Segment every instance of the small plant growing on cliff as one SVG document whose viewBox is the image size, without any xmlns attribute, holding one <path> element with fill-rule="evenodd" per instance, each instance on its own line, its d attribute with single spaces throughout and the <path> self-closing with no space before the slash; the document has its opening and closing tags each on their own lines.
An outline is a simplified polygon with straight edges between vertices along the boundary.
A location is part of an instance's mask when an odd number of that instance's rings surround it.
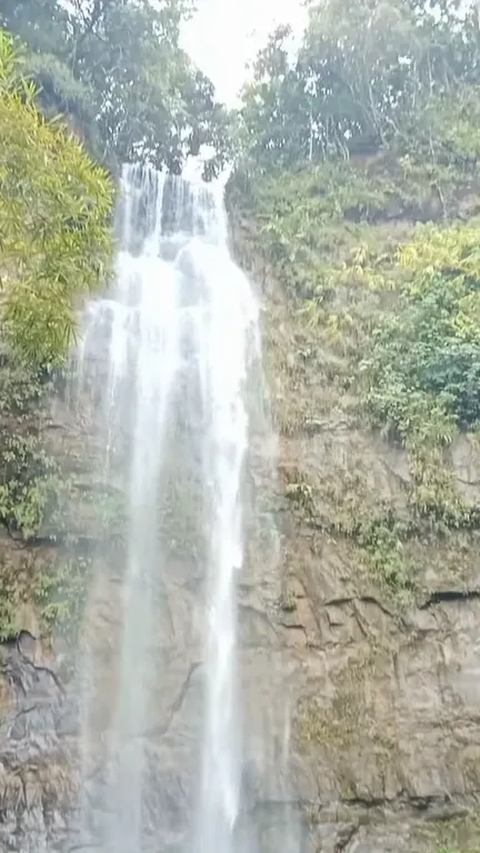
<svg viewBox="0 0 480 853">
<path fill-rule="evenodd" d="M 478 853 L 474 850 L 471 851 L 463 850 L 457 847 L 443 846 L 437 847 L 434 853 Z"/>
<path fill-rule="evenodd" d="M 77 555 L 67 559 L 61 557 L 54 561 L 42 572 L 37 577 L 33 586 L 33 598 L 37 606 L 45 628 L 50 633 L 56 632 L 61 634 L 65 632 L 72 639 L 79 626 L 83 612 L 88 586 L 89 573 L 91 569 L 91 558 Z"/>
<path fill-rule="evenodd" d="M 52 523 L 55 530 L 60 527 L 61 503 L 65 500 L 68 485 L 62 477 L 59 465 L 42 447 L 39 439 L 32 435 L 9 435 L 1 432 L 2 448 L 0 455 L 0 521 L 7 529 L 11 535 L 26 539 L 31 538 L 38 534 L 43 524 L 47 522 Z"/>
<path fill-rule="evenodd" d="M 292 481 L 287 483 L 285 489 L 285 496 L 291 503 L 295 507 L 302 513 L 306 513 L 309 518 L 315 516 L 314 497 L 314 491 L 312 486 L 305 481 L 300 472 L 296 472 L 297 481 Z"/>
</svg>

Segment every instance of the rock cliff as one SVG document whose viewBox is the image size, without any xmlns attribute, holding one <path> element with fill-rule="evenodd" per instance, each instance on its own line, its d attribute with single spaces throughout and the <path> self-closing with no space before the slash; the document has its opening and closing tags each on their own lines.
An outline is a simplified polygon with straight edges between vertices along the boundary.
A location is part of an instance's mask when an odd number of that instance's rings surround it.
<svg viewBox="0 0 480 853">
<path fill-rule="evenodd" d="M 264 308 L 264 355 L 275 431 L 266 430 L 262 413 L 254 420 L 248 477 L 247 559 L 239 586 L 240 676 L 243 698 L 244 808 L 237 831 L 246 844 L 255 825 L 262 849 L 330 853 L 431 853 L 480 849 L 480 690 L 477 686 L 480 663 L 480 539 L 475 523 L 442 531 L 417 519 L 411 508 L 416 474 L 410 450 L 365 422 L 354 383 L 344 381 L 352 358 L 307 321 L 276 266 L 258 252 L 248 226 L 235 220 L 233 239 L 237 256 L 258 286 Z M 61 473 L 65 505 L 48 509 L 42 525 L 27 533 L 2 510 L 6 530 L 0 541 L 2 627 L 0 701 L 0 841 L 6 851 L 29 853 L 72 850 L 78 804 L 79 660 L 88 648 L 99 694 L 97 731 L 104 730 L 117 680 L 119 592 L 124 543 L 121 489 L 107 495 L 98 490 L 98 400 L 75 403 L 57 392 L 41 410 L 6 411 L 2 424 L 4 473 L 9 463 L 5 442 L 11 435 L 34 435 Z M 168 578 L 155 590 L 161 615 L 151 649 L 163 662 L 154 686 L 149 730 L 142 732 L 152 757 L 151 811 L 163 815 L 162 849 L 183 851 L 188 845 L 188 825 L 196 794 L 191 770 L 197 764 L 202 681 L 200 633 L 205 606 L 201 598 L 202 554 L 195 532 L 194 486 L 176 458 L 169 473 L 169 511 L 161 518 L 169 535 Z M 475 431 L 460 431 L 442 451 L 442 463 L 452 476 L 455 493 L 473 513 L 479 501 L 480 451 Z M 101 781 L 101 738 L 90 770 L 87 797 Z M 42 467 L 35 485 L 44 484 L 54 469 Z M 410 233 L 410 221 L 389 229 Z M 11 471 L 3 482 L 16 482 Z"/>
<path fill-rule="evenodd" d="M 281 706 L 283 696 L 293 697 L 290 788 L 292 800 L 302 805 L 304 849 L 326 853 L 418 853 L 480 850 L 479 795 L 479 693 L 480 539 L 474 515 L 479 504 L 480 450 L 476 430 L 460 429 L 441 449 L 436 464 L 470 521 L 438 524 L 431 513 L 420 514 L 413 496 L 417 487 L 416 448 L 376 427 L 366 416 L 358 365 L 365 357 L 366 343 L 352 334 L 352 324 L 369 321 L 379 307 L 357 266 L 357 280 L 344 281 L 351 266 L 352 239 L 355 250 L 373 236 L 386 251 L 412 239 L 418 228 L 419 211 L 409 220 L 398 205 L 389 224 L 365 210 L 351 234 L 334 217 L 321 221 L 326 192 L 317 184 L 316 189 L 299 188 L 296 201 L 286 188 L 277 189 L 274 226 L 262 206 L 261 188 L 244 216 L 235 216 L 234 238 L 237 254 L 261 291 L 264 304 L 264 346 L 275 420 L 279 434 L 277 514 L 282 543 L 280 612 L 275 616 L 271 648 L 283 649 L 283 670 L 269 702 Z M 308 236 L 314 249 L 309 263 L 316 273 L 321 308 L 311 323 L 308 276 L 301 268 Z M 317 215 L 301 221 L 300 208 L 317 203 Z M 475 194 L 464 201 L 464 214 L 471 217 L 477 205 Z M 348 182 L 367 167 L 345 166 Z M 451 200 L 453 219 L 459 206 Z M 370 324 L 365 338 L 376 335 Z M 342 316 L 339 329 L 331 327 Z"/>
</svg>

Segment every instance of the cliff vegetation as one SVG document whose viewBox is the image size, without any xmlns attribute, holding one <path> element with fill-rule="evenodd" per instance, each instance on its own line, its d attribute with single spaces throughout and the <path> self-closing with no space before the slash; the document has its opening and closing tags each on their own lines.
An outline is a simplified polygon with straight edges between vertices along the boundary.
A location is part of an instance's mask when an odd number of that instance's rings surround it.
<svg viewBox="0 0 480 853">
<path fill-rule="evenodd" d="M 478 756 L 470 722 L 476 718 L 476 700 L 468 688 L 478 621 L 480 522 L 479 466 L 480 271 L 479 98 L 480 32 L 477 6 L 440 0 L 365 0 L 353 7 L 340 0 L 309 4 L 309 22 L 299 45 L 285 26 L 278 29 L 258 56 L 236 122 L 242 146 L 228 192 L 237 255 L 262 287 L 265 301 L 265 348 L 280 446 L 280 469 L 284 499 L 284 594 L 280 603 L 283 624 L 305 670 L 305 688 L 297 708 L 296 747 L 317 782 L 318 804 L 313 820 L 322 828 L 331 818 L 327 803 L 338 800 L 351 833 L 331 849 L 458 851 L 478 851 Z"/>
<path fill-rule="evenodd" d="M 402 598 L 422 587 L 422 574 L 414 566 L 424 542 L 446 543 L 453 536 L 461 554 L 476 546 L 480 519 L 477 499 L 460 488 L 453 473 L 452 450 L 461 438 L 476 452 L 479 423 L 480 318 L 479 189 L 477 172 L 480 144 L 478 127 L 480 32 L 475 8 L 460 12 L 455 3 L 363 2 L 352 10 L 337 0 L 311 7 L 309 23 L 299 50 L 292 60 L 288 30 L 280 27 L 257 58 L 253 80 L 244 90 L 240 120 L 245 148 L 230 186 L 230 200 L 240 238 L 283 287 L 294 330 L 295 362 L 283 351 L 276 317 L 271 327 L 273 360 L 282 362 L 287 389 L 278 413 L 279 427 L 286 436 L 319 429 L 327 413 L 354 422 L 408 455 L 408 467 L 396 505 L 373 494 L 357 472 L 315 486 L 299 478 L 287 484 L 288 495 L 309 514 L 313 526 L 353 540 L 378 579 Z M 322 395 L 301 394 L 301 390 L 319 384 Z"/>
</svg>

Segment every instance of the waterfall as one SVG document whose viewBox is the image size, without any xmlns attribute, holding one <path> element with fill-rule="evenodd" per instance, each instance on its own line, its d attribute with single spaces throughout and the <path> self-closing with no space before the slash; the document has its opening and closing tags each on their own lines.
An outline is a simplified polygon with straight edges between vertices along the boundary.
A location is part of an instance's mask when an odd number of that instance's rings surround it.
<svg viewBox="0 0 480 853">
<path fill-rule="evenodd" d="M 190 848 L 199 853 L 229 853 L 233 850 L 240 795 L 241 722 L 237 694 L 236 583 L 243 564 L 242 487 L 249 428 L 245 391 L 252 360 L 258 357 L 258 306 L 249 284 L 228 254 L 226 221 L 220 189 L 161 174 L 144 166 L 126 166 L 123 171 L 117 228 L 119 246 L 115 280 L 105 297 L 92 303 L 87 310 L 77 370 L 77 406 L 83 394 L 90 398 L 98 427 L 102 458 L 98 473 L 108 491 L 121 494 L 125 505 L 123 550 L 106 570 L 100 554 L 88 608 L 109 613 L 103 635 L 93 615 L 90 628 L 86 627 L 81 690 L 83 795 L 81 806 L 81 832 L 93 849 L 107 853 L 135 853 L 160 849 L 166 837 L 177 839 L 175 819 L 165 815 L 172 811 L 166 738 L 175 739 L 168 727 L 173 713 L 162 690 L 168 673 L 180 671 L 183 656 L 175 657 L 176 621 L 168 595 L 181 587 L 184 599 L 197 586 L 203 610 L 196 614 L 194 605 L 184 606 L 182 632 L 190 638 L 191 664 L 174 707 L 177 712 L 188 691 L 200 690 L 198 747 L 184 737 L 181 748 L 187 771 L 180 795 L 190 804 Z M 184 580 L 175 549 L 179 549 L 179 526 L 189 540 L 191 576 Z"/>
</svg>

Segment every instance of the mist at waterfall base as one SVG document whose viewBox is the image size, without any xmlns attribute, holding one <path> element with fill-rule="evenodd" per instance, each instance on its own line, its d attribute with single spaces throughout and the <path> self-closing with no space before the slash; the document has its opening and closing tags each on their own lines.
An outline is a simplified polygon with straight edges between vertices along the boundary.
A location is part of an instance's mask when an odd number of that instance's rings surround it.
<svg viewBox="0 0 480 853">
<path fill-rule="evenodd" d="M 86 630 L 81 672 L 81 791 L 78 846 L 103 853 L 139 853 L 170 850 L 198 853 L 235 853 L 260 849 L 261 843 L 248 831 L 239 842 L 238 823 L 242 808 L 242 702 L 238 669 L 237 590 L 244 562 L 244 483 L 250 431 L 247 385 L 260 362 L 259 304 L 250 284 L 229 256 L 222 188 L 164 175 L 144 166 L 124 166 L 117 222 L 118 252 L 115 281 L 106 297 L 89 304 L 76 367 L 78 394 L 87 393 L 94 400 L 102 448 L 101 477 L 109 489 L 123 495 L 125 506 L 125 555 L 115 560 L 115 578 L 99 567 L 90 596 L 90 610 L 111 608 L 110 631 Z M 184 737 L 180 748 L 187 771 L 180 788 L 188 823 L 172 804 L 171 790 L 165 782 L 168 762 L 168 725 L 159 732 L 159 707 L 166 702 L 166 675 L 182 631 L 192 659 L 180 698 L 167 697 L 178 711 L 187 689 L 201 692 L 197 736 Z M 179 540 L 187 540 L 192 576 L 185 581 L 194 592 L 195 607 L 185 609 L 185 625 L 176 626 L 169 608 L 169 591 L 186 579 L 177 577 Z M 109 669 L 109 687 L 101 689 L 102 667 Z"/>
</svg>

